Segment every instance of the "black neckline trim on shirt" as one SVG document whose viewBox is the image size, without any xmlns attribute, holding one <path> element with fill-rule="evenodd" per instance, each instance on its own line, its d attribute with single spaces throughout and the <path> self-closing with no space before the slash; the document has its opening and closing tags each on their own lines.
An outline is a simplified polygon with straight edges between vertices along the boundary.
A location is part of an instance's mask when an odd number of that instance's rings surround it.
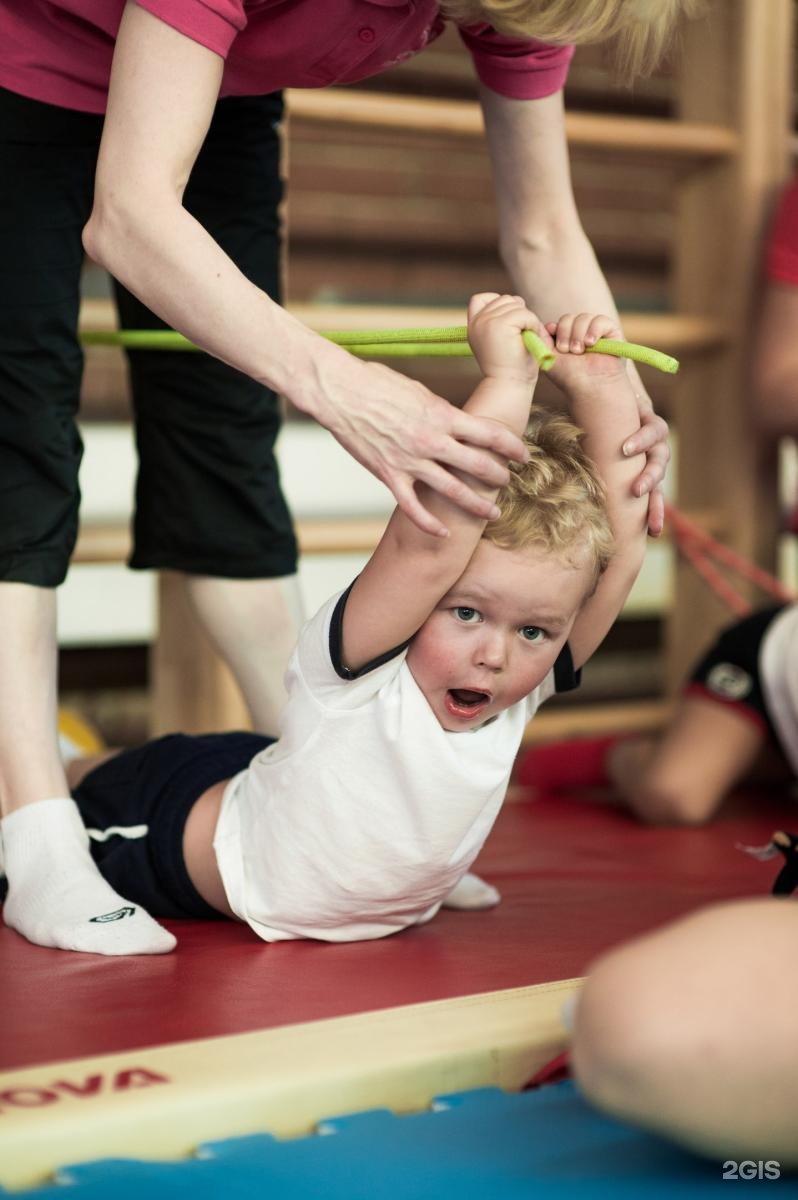
<svg viewBox="0 0 798 1200">
<path fill-rule="evenodd" d="M 355 580 L 349 586 L 336 603 L 331 619 L 329 634 L 329 650 L 331 662 L 338 676 L 343 679 L 350 680 L 356 679 L 367 674 L 401 654 L 409 644 L 410 639 L 379 656 L 355 671 L 347 667 L 342 663 L 342 650 L 343 618 L 347 601 Z"/>
<path fill-rule="evenodd" d="M 565 642 L 554 664 L 554 672 L 555 692 L 559 694 L 574 690 L 581 685 L 581 668 L 575 671 L 570 645 Z"/>
</svg>

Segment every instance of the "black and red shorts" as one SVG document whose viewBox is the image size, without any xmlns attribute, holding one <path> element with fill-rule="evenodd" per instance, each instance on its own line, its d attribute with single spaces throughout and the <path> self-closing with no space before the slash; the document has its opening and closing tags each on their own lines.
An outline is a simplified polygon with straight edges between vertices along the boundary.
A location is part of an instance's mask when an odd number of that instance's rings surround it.
<svg viewBox="0 0 798 1200">
<path fill-rule="evenodd" d="M 772 622 L 784 607 L 780 605 L 753 614 L 724 629 L 694 669 L 685 688 L 685 694 L 701 696 L 734 708 L 742 715 L 756 724 L 771 737 L 778 741 L 767 707 L 763 691 L 759 666 L 763 639 Z"/>
</svg>

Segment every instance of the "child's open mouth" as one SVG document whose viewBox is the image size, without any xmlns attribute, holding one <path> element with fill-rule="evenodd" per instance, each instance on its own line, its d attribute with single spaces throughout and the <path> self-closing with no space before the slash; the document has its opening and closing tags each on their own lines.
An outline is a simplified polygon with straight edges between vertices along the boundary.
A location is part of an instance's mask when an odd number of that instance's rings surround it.
<svg viewBox="0 0 798 1200">
<path fill-rule="evenodd" d="M 469 719 L 481 713 L 490 702 L 491 696 L 487 693 L 480 691 L 465 689 L 449 689 L 446 694 L 445 701 L 445 707 L 450 714 L 461 719 Z"/>
</svg>

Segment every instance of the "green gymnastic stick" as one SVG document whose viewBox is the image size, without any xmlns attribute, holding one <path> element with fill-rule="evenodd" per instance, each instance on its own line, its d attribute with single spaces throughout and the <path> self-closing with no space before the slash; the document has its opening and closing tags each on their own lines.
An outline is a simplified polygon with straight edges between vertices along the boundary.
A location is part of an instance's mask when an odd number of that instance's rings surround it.
<svg viewBox="0 0 798 1200">
<path fill-rule="evenodd" d="M 321 335 L 361 357 L 369 357 L 369 349 L 374 357 L 412 356 L 421 357 L 435 357 L 439 356 L 466 357 L 473 354 L 468 343 L 466 326 L 450 327 L 360 331 L 325 331 Z M 555 355 L 534 331 L 523 331 L 522 336 L 526 347 L 544 370 L 550 370 L 555 361 Z"/>
<path fill-rule="evenodd" d="M 473 354 L 468 344 L 466 326 L 454 327 L 352 331 L 319 331 L 321 336 L 345 348 L 358 357 L 467 357 Z M 80 335 L 84 345 L 108 345 L 139 349 L 182 351 L 198 348 L 182 335 L 171 330 L 122 330 L 118 331 L 85 331 Z M 587 352 L 604 353 L 646 364 L 666 373 L 675 373 L 679 366 L 678 360 L 659 351 L 632 343 L 600 338 Z M 525 345 L 544 370 L 550 370 L 556 360 L 556 354 L 532 331 L 524 331 L 522 335 Z"/>
<path fill-rule="evenodd" d="M 441 356 L 466 357 L 472 353 L 468 344 L 467 326 L 355 331 L 325 331 L 321 335 L 362 357 L 369 357 L 368 347 L 379 347 L 379 351 L 373 350 L 374 357 L 405 356 Z M 676 373 L 679 368 L 679 360 L 651 348 L 619 340 L 600 339 L 586 352 L 596 352 L 630 359 L 653 367 L 666 373 Z M 525 345 L 544 370 L 550 370 L 556 360 L 556 355 L 537 334 L 529 330 L 522 333 Z"/>
</svg>

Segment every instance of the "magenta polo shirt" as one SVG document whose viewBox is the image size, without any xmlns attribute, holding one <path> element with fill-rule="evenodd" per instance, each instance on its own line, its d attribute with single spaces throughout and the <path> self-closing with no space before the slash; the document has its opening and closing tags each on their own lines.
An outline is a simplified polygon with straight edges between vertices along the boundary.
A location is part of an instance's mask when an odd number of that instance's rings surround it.
<svg viewBox="0 0 798 1200">
<path fill-rule="evenodd" d="M 138 0 L 142 7 L 226 60 L 220 95 L 260 95 L 286 87 L 313 88 L 354 82 L 374 75 L 419 52 L 442 33 L 444 23 L 435 0 Z M 101 113 L 105 108 L 113 48 L 125 0 L 0 0 L 0 86 L 25 96 L 72 109 Z M 563 88 L 573 48 L 503 37 L 484 24 L 459 29 L 481 81 L 490 89 L 509 98 L 535 99 Z"/>
</svg>

